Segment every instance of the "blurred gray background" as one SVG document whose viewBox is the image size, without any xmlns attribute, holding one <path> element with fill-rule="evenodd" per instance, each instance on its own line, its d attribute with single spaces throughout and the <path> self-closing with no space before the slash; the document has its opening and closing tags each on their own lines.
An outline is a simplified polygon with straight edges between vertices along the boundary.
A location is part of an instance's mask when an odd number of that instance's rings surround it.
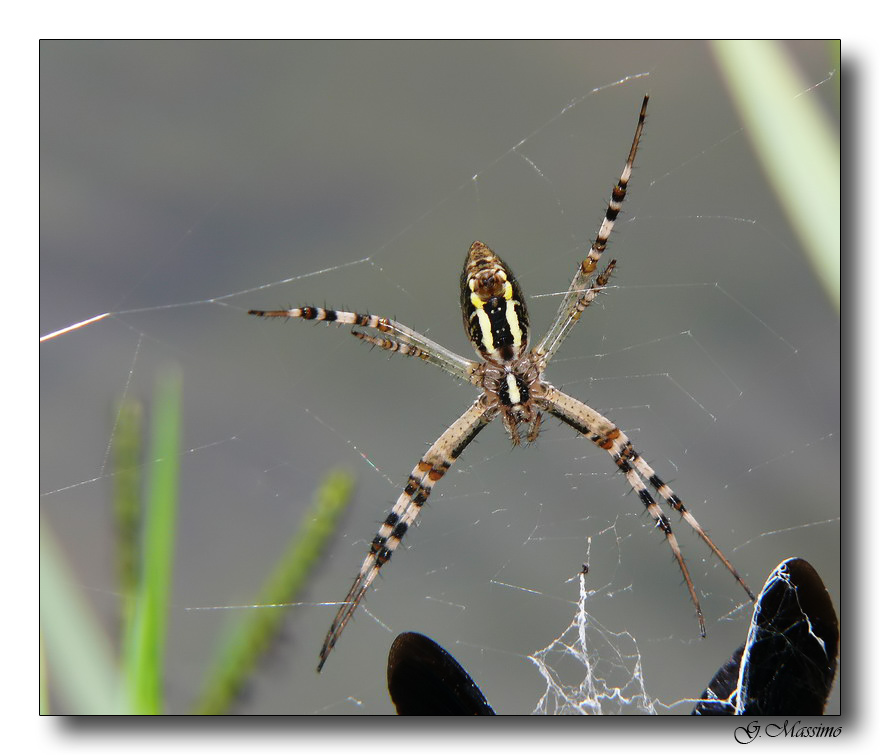
<svg viewBox="0 0 880 755">
<path fill-rule="evenodd" d="M 187 711 L 229 612 L 186 608 L 248 604 L 328 469 L 340 464 L 357 473 L 357 495 L 300 606 L 289 611 L 285 634 L 237 710 L 246 713 L 392 713 L 385 686 L 385 662 L 392 637 L 405 629 L 427 633 L 460 659 L 499 713 L 531 713 L 546 687 L 528 656 L 551 643 L 574 619 L 577 573 L 591 537 L 589 586 L 598 591 L 586 609 L 611 632 L 629 631 L 638 643 L 647 690 L 663 712 L 682 713 L 744 637 L 749 616 L 740 589 L 685 526 L 676 527 L 706 612 L 709 637 L 700 641 L 687 593 L 668 550 L 606 454 L 549 420 L 537 446 L 513 450 L 499 423 L 485 430 L 443 482 L 365 605 L 343 636 L 320 677 L 313 671 L 334 607 L 316 605 L 343 599 L 371 538 L 420 454 L 472 400 L 474 391 L 421 364 L 366 349 L 341 329 L 249 319 L 246 310 L 312 303 L 393 316 L 470 358 L 458 308 L 458 278 L 467 246 L 477 238 L 492 246 L 513 267 L 527 296 L 535 333 L 544 330 L 596 230 L 628 150 L 643 92 L 653 97 L 631 191 L 608 253 L 619 260 L 611 291 L 589 310 L 548 371 L 549 380 L 616 420 L 757 590 L 782 558 L 801 555 L 817 567 L 839 608 L 839 319 L 814 279 L 756 160 L 707 47 L 699 43 L 374 43 L 46 42 L 41 45 L 41 335 L 108 311 L 114 316 L 40 345 L 41 511 L 58 534 L 76 577 L 112 635 L 116 613 L 109 460 L 115 401 L 125 394 L 148 401 L 160 368 L 179 364 L 185 382 L 179 534 L 166 678 L 170 712 Z M 826 78 L 832 64 L 822 43 L 789 44 L 808 87 Z M 837 80 L 833 79 L 809 93 L 835 118 Z"/>
</svg>

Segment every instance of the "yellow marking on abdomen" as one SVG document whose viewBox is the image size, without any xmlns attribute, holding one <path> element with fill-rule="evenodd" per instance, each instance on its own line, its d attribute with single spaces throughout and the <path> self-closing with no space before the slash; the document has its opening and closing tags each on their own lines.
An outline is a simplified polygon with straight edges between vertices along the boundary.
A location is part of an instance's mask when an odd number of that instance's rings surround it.
<svg viewBox="0 0 880 755">
<path fill-rule="evenodd" d="M 486 303 L 475 293 L 471 293 L 471 303 L 475 308 L 478 320 L 481 336 L 481 342 L 486 352 L 491 353 L 495 352 L 494 342 L 490 318 L 484 308 Z"/>
<path fill-rule="evenodd" d="M 523 334 L 517 314 L 515 300 L 510 299 L 507 303 L 506 314 L 506 318 L 513 341 L 513 351 L 518 354 L 521 349 L 523 341 Z"/>
</svg>

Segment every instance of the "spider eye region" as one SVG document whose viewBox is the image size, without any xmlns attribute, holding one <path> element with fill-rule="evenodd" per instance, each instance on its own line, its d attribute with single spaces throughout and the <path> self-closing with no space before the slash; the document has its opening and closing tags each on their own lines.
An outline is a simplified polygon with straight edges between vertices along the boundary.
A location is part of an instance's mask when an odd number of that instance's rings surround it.
<svg viewBox="0 0 880 755">
<path fill-rule="evenodd" d="M 483 359 L 501 363 L 511 362 L 523 354 L 528 347 L 528 315 L 521 289 L 509 267 L 486 245 L 478 241 L 471 244 L 461 277 L 461 303 L 464 326 L 474 347 Z"/>
</svg>

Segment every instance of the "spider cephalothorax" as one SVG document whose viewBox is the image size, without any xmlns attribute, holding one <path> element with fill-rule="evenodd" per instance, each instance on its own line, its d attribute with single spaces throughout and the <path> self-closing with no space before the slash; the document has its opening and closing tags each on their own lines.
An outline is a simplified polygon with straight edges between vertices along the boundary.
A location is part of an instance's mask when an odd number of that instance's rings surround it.
<svg viewBox="0 0 880 755">
<path fill-rule="evenodd" d="M 753 595 L 740 576 L 681 501 L 634 448 L 632 443 L 615 424 L 586 404 L 552 386 L 542 378 L 548 363 L 581 315 L 605 287 L 616 263 L 614 259 L 592 279 L 624 200 L 645 119 L 648 99 L 645 95 L 626 164 L 612 192 L 601 226 L 584 260 L 580 264 L 551 325 L 539 342 L 529 350 L 529 323 L 525 298 L 510 268 L 487 246 L 478 240 L 470 246 L 461 277 L 461 306 L 465 330 L 481 361 L 464 358 L 391 318 L 311 307 L 272 311 L 250 310 L 252 315 L 325 321 L 371 329 L 378 334 L 352 329 L 353 335 L 382 349 L 421 359 L 482 390 L 470 407 L 436 440 L 413 469 L 399 497 L 376 534 L 358 574 L 332 622 L 320 654 L 319 671 L 382 566 L 387 563 L 420 512 L 432 490 L 471 441 L 491 421 L 499 415 L 514 445 L 521 444 L 524 424 L 526 441 L 536 441 L 543 413 L 551 414 L 609 454 L 669 545 L 681 571 L 698 618 L 701 634 L 705 636 L 705 624 L 696 591 L 669 521 L 652 494 L 649 485 L 668 506 L 686 520 L 753 599 Z"/>
</svg>

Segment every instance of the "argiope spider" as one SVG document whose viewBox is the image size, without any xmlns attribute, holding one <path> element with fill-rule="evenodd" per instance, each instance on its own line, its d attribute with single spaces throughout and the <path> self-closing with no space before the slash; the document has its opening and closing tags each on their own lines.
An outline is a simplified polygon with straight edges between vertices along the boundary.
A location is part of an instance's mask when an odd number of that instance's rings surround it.
<svg viewBox="0 0 880 755">
<path fill-rule="evenodd" d="M 644 96 L 632 145 L 624 169 L 611 195 L 602 223 L 586 257 L 581 263 L 549 329 L 535 347 L 529 350 L 529 322 L 525 300 L 519 285 L 508 266 L 486 245 L 476 240 L 469 249 L 461 277 L 461 304 L 464 326 L 481 361 L 468 360 L 394 320 L 383 317 L 311 307 L 272 311 L 252 310 L 248 314 L 264 317 L 297 318 L 373 329 L 379 336 L 352 329 L 353 336 L 383 349 L 421 359 L 482 390 L 478 398 L 430 447 L 410 474 L 405 487 L 371 543 L 370 551 L 329 629 L 320 654 L 319 672 L 366 592 L 414 522 L 432 490 L 471 441 L 490 421 L 499 416 L 514 445 L 537 440 L 544 411 L 554 416 L 608 452 L 667 540 L 680 569 L 698 617 L 701 635 L 705 637 L 705 624 L 696 591 L 669 521 L 646 486 L 646 482 L 694 529 L 754 601 L 754 595 L 734 568 L 681 501 L 634 448 L 627 436 L 612 422 L 587 405 L 553 387 L 543 377 L 546 366 L 581 315 L 606 286 L 617 261 L 613 260 L 592 280 L 624 200 L 644 124 L 649 96 Z"/>
</svg>

